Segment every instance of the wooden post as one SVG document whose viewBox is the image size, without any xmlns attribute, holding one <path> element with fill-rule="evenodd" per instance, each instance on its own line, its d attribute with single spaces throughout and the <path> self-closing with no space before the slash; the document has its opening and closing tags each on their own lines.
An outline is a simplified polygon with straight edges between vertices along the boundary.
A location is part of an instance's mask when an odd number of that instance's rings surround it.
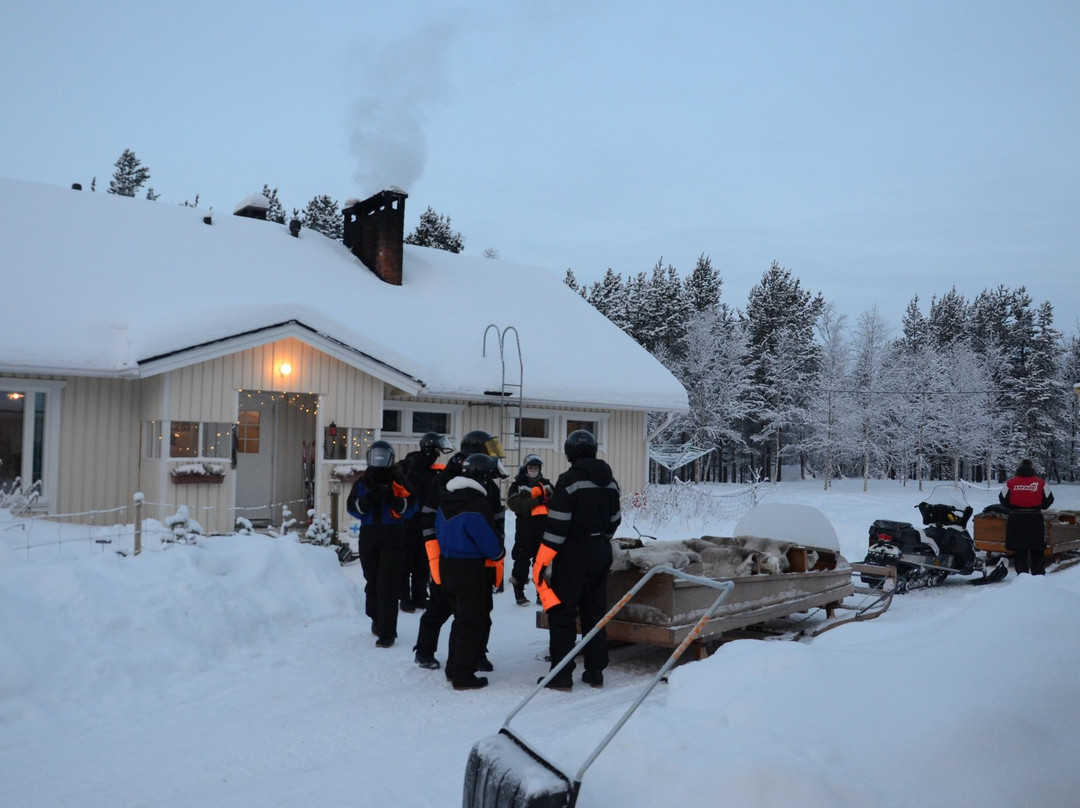
<svg viewBox="0 0 1080 808">
<path fill-rule="evenodd" d="M 135 508 L 134 547 L 134 555 L 140 554 L 141 550 L 142 524 L 142 508 L 144 496 L 141 492 L 134 494 Z"/>
<path fill-rule="evenodd" d="M 340 492 L 336 490 L 330 491 L 330 515 L 332 535 L 332 543 L 335 545 L 340 545 L 338 530 L 338 514 Z"/>
</svg>

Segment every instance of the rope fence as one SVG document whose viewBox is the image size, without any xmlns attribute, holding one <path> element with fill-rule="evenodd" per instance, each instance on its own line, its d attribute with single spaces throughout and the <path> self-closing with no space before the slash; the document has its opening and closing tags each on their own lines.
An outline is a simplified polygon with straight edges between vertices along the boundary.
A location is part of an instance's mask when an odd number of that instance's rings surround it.
<svg viewBox="0 0 1080 808">
<path fill-rule="evenodd" d="M 190 506 L 184 503 L 146 501 L 136 493 L 130 505 L 60 514 L 13 513 L 10 523 L 0 522 L 0 540 L 24 555 L 28 561 L 45 559 L 44 552 L 54 552 L 56 557 L 63 557 L 65 552 L 83 552 L 112 550 L 123 555 L 136 554 L 141 551 L 144 532 L 163 542 L 184 541 L 184 536 L 205 535 L 198 518 L 200 514 L 220 510 L 215 506 Z M 258 531 L 277 536 L 306 530 L 308 524 L 306 504 L 302 499 L 266 505 L 228 508 L 234 525 L 242 517 L 246 519 L 256 514 L 275 513 L 287 514 L 280 525 L 270 525 Z"/>
</svg>

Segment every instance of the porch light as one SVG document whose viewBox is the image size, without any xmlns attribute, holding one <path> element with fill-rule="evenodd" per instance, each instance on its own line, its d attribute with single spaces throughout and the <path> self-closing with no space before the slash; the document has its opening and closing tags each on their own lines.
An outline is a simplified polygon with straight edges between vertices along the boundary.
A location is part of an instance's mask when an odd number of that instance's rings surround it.
<svg viewBox="0 0 1080 808">
<path fill-rule="evenodd" d="M 291 374 L 292 370 L 291 364 L 287 362 L 283 362 L 279 367 L 279 371 L 282 376 L 287 376 Z"/>
</svg>

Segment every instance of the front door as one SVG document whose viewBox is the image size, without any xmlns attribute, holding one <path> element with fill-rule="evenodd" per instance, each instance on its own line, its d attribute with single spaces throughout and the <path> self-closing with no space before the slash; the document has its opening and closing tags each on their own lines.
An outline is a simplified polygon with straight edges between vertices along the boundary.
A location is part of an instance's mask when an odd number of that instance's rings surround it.
<svg viewBox="0 0 1080 808">
<path fill-rule="evenodd" d="M 314 394 L 253 391 L 240 390 L 237 424 L 236 508 L 238 517 L 249 519 L 255 527 L 278 526 L 291 522 L 300 530 L 307 522 L 307 510 L 312 507 L 314 488 L 314 450 L 318 396 Z"/>
<path fill-rule="evenodd" d="M 249 393 L 242 391 L 237 427 L 236 504 L 238 517 L 248 519 L 254 527 L 267 527 L 274 516 L 272 506 L 275 501 L 275 484 L 276 404 L 274 395 L 265 393 Z"/>
</svg>

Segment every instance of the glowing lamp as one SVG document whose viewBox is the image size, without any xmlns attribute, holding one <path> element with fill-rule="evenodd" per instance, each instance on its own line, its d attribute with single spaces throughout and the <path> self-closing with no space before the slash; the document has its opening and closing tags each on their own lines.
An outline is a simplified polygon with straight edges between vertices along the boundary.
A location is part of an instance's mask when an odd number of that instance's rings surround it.
<svg viewBox="0 0 1080 808">
<path fill-rule="evenodd" d="M 280 366 L 279 371 L 282 376 L 287 376 L 291 374 L 292 370 L 292 365 L 284 361 Z"/>
</svg>

